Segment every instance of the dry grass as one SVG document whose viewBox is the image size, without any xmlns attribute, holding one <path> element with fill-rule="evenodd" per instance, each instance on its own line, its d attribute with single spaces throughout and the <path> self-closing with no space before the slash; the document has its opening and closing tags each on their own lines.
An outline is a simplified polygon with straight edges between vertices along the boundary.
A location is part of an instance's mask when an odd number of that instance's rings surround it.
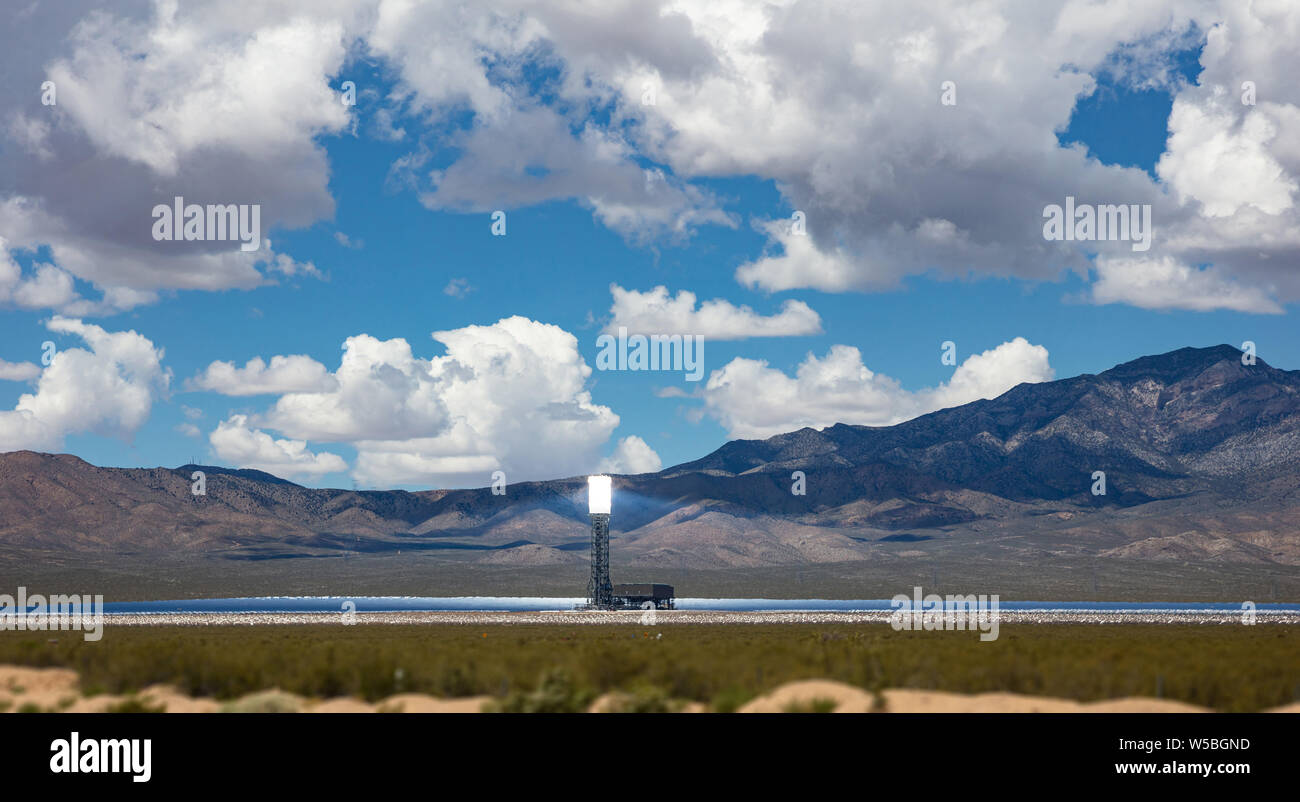
<svg viewBox="0 0 1300 802">
<path fill-rule="evenodd" d="M 168 683 L 187 695 L 229 700 L 272 687 L 310 698 L 356 697 L 371 702 L 407 692 L 450 698 L 490 695 L 507 709 L 576 709 L 609 692 L 628 693 L 638 709 L 660 709 L 667 699 L 709 703 L 714 709 L 731 710 L 785 682 L 807 679 L 837 680 L 869 692 L 897 688 L 972 693 L 1016 693 L 1089 701 L 1135 696 L 1158 697 L 1222 710 L 1249 711 L 1300 702 L 1300 627 L 1205 625 L 1003 625 L 999 641 L 984 644 L 967 632 L 896 632 L 884 624 L 810 625 L 696 625 L 665 628 L 661 638 L 649 637 L 642 627 L 520 626 L 294 626 L 183 628 L 113 628 L 96 644 L 65 637 L 54 643 L 29 633 L 0 632 L 0 664 L 71 668 L 78 672 L 85 693 L 131 694 L 153 685 Z"/>
</svg>

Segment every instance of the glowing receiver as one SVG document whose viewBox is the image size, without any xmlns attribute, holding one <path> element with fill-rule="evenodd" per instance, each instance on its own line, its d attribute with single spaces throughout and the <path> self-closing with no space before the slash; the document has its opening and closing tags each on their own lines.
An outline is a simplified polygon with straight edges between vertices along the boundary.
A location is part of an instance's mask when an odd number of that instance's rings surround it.
<svg viewBox="0 0 1300 802">
<path fill-rule="evenodd" d="M 610 476 L 588 476 L 589 488 L 589 514 L 610 514 L 612 490 Z"/>
</svg>

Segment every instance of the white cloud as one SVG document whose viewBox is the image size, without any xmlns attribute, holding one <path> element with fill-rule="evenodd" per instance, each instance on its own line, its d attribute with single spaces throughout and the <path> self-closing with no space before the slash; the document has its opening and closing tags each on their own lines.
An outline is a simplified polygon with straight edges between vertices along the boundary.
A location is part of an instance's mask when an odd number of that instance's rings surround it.
<svg viewBox="0 0 1300 802">
<path fill-rule="evenodd" d="M 1269 146 L 1280 134 L 1268 109 L 1253 109 L 1241 116 L 1234 107 L 1242 105 L 1237 97 L 1222 91 L 1206 98 L 1201 106 L 1182 98 L 1174 104 L 1169 120 L 1170 134 L 1167 151 L 1159 161 L 1158 172 L 1165 177 L 1182 202 L 1194 201 L 1200 205 L 1204 216 L 1214 218 L 1229 217 L 1248 204 L 1269 215 L 1278 215 L 1292 208 L 1297 182 L 1270 152 Z"/>
<path fill-rule="evenodd" d="M 321 278 L 322 274 L 311 261 L 299 261 L 284 253 L 276 253 L 264 262 L 268 271 L 281 274 L 286 277 L 292 277 L 298 275 L 306 275 Z M 271 243 L 267 240 L 268 249 Z"/>
<path fill-rule="evenodd" d="M 364 247 L 364 243 L 361 239 L 354 240 L 345 233 L 341 231 L 336 231 L 333 236 L 337 242 L 345 248 L 354 249 L 360 249 Z"/>
<path fill-rule="evenodd" d="M 378 139 L 388 142 L 399 142 L 406 138 L 406 132 L 404 128 L 398 127 L 393 124 L 395 114 L 393 110 L 388 108 L 380 108 L 374 114 L 369 129 L 370 133 Z"/>
<path fill-rule="evenodd" d="M 277 253 L 265 238 L 261 250 L 246 253 L 237 247 L 209 252 L 193 249 L 210 243 L 167 242 L 126 244 L 109 241 L 90 227 L 78 227 L 53 214 L 37 200 L 23 196 L 4 197 L 0 186 L 0 257 L 0 301 L 36 308 L 51 308 L 70 316 L 111 314 L 156 301 L 158 288 L 205 290 L 255 287 L 272 282 L 260 271 L 320 275 L 311 262 L 299 263 L 282 253 Z M 48 246 L 53 257 L 53 264 L 35 265 L 35 273 L 23 278 L 10 250 L 21 249 L 32 250 Z M 117 218 L 123 232 L 136 225 L 147 237 L 149 219 L 121 219 L 122 207 L 103 212 Z M 74 290 L 73 277 L 89 282 L 103 292 L 99 300 L 84 299 Z"/>
<path fill-rule="evenodd" d="M 300 148 L 319 132 L 340 131 L 348 121 L 347 111 L 324 78 L 340 69 L 347 49 L 341 20 L 316 20 L 304 14 L 282 21 L 263 13 L 259 26 L 243 29 L 213 18 L 216 8 L 198 8 L 182 15 L 175 3 L 157 3 L 152 20 L 137 23 L 100 13 L 85 17 L 72 33 L 73 53 L 49 66 L 48 75 L 58 88 L 58 107 L 74 121 L 101 152 L 144 164 L 160 175 L 176 176 L 183 160 L 201 149 L 232 150 L 270 158 Z"/>
<path fill-rule="evenodd" d="M 218 4 L 160 2 L 107 12 L 71 2 L 11 20 L 14 46 L 0 57 L 0 71 L 13 80 L 0 89 L 0 132 L 18 147 L 0 147 L 0 229 L 15 247 L 51 249 L 53 266 L 14 302 L 78 315 L 112 313 L 157 300 L 157 290 L 246 288 L 265 283 L 262 272 L 314 272 L 314 268 L 268 249 L 248 254 L 221 242 L 155 242 L 150 235 L 152 206 L 178 195 L 197 202 L 261 204 L 263 228 L 306 225 L 333 214 L 326 154 L 316 137 L 343 131 L 351 119 L 328 82 L 342 67 L 351 39 L 344 33 L 366 9 L 359 6 L 246 8 L 234 13 Z M 69 298 L 70 277 L 87 281 L 103 294 L 100 300 Z M 57 89 L 57 106 L 41 106 L 40 93 L 16 86 L 37 87 L 49 79 Z"/>
<path fill-rule="evenodd" d="M 0 358 L 0 380 L 11 381 L 29 381 L 39 376 L 42 369 L 34 363 L 28 362 L 11 363 Z"/>
<path fill-rule="evenodd" d="M 192 390 L 204 390 L 231 396 L 247 396 L 263 394 L 280 394 L 296 392 L 319 392 L 333 390 L 335 383 L 325 366 L 306 355 L 272 356 L 269 366 L 259 357 L 249 360 L 243 368 L 237 368 L 234 362 L 214 361 L 202 373 L 187 381 L 186 388 Z"/>
<path fill-rule="evenodd" d="M 1013 3 L 990 3 L 976 9 L 961 3 L 926 4 L 902 14 L 887 6 L 854 2 L 781 5 L 738 3 L 681 3 L 695 35 L 709 43 L 718 68 L 668 76 L 657 64 L 630 64 L 619 87 L 627 95 L 648 76 L 660 79 L 659 103 L 645 110 L 641 145 L 683 177 L 752 174 L 775 179 L 788 205 L 807 214 L 808 237 L 788 236 L 788 221 L 775 221 L 768 233 L 784 255 L 770 255 L 740 268 L 741 282 L 769 289 L 805 287 L 836 291 L 893 287 L 902 276 L 933 271 L 949 276 L 983 273 L 1049 278 L 1078 261 L 1045 246 L 1035 222 L 1043 204 L 1071 187 L 1149 196 L 1157 194 L 1146 176 L 1088 162 L 1081 153 L 1059 147 L 1053 133 L 1067 124 L 1077 96 L 1091 90 L 1093 80 L 1083 71 L 1099 64 L 1120 41 L 1114 30 L 1079 25 L 1057 32 L 1058 17 Z M 1144 11 L 1127 18 L 1123 35 L 1136 37 L 1169 23 L 1170 14 Z M 957 106 L 939 103 L 944 80 L 958 82 Z"/>
<path fill-rule="evenodd" d="M 285 393 L 264 413 L 249 417 L 248 424 L 302 441 L 350 443 L 358 451 L 353 477 L 370 485 L 485 486 L 494 470 L 504 470 L 511 482 L 585 473 L 594 468 L 619 419 L 609 408 L 593 403 L 586 385 L 592 371 L 578 352 L 576 337 L 558 327 L 515 316 L 488 326 L 471 326 L 432 334 L 447 353 L 426 359 L 414 356 L 410 345 L 401 338 L 384 341 L 362 334 L 346 339 L 340 366 L 332 375 L 335 387 L 329 391 Z M 628 444 L 621 452 L 637 466 L 647 465 L 647 451 Z"/>
<path fill-rule="evenodd" d="M 259 423 L 297 438 L 327 442 L 348 442 L 361 440 L 414 438 L 437 435 L 448 426 L 448 414 L 427 361 L 415 358 L 408 343 L 400 338 L 384 341 L 362 334 L 347 338 L 344 344 L 341 364 L 333 376 L 335 388 L 331 391 L 289 393 L 281 396 L 267 413 L 259 418 Z"/>
<path fill-rule="evenodd" d="M 897 276 L 886 275 L 877 280 L 862 276 L 861 272 L 855 269 L 853 257 L 841 247 L 823 251 L 816 246 L 810 236 L 792 233 L 790 221 L 775 220 L 757 223 L 759 230 L 766 232 L 769 238 L 768 250 L 779 249 L 780 253 L 770 253 L 740 266 L 735 272 L 736 280 L 745 286 L 758 287 L 771 292 L 801 288 L 811 288 L 831 292 L 839 292 L 876 284 L 893 284 Z"/>
<path fill-rule="evenodd" d="M 658 454 L 640 437 L 634 435 L 622 438 L 611 455 L 600 462 L 597 470 L 604 473 L 634 474 L 658 472 L 662 467 L 662 462 Z"/>
<path fill-rule="evenodd" d="M 956 368 L 948 381 L 931 391 L 922 391 L 917 396 L 925 412 L 957 406 L 981 399 L 991 399 L 1022 383 L 1038 383 L 1052 380 L 1055 374 L 1049 363 L 1049 355 L 1046 347 L 1031 344 L 1021 336 L 991 349 L 968 357 Z"/>
<path fill-rule="evenodd" d="M 613 302 L 610 312 L 612 319 L 604 331 L 615 334 L 621 326 L 633 333 L 648 334 L 652 333 L 697 335 L 716 340 L 735 340 L 756 337 L 776 337 L 818 334 L 822 331 L 820 316 L 803 301 L 785 300 L 780 312 L 764 317 L 748 306 L 737 306 L 723 299 L 714 299 L 697 304 L 696 294 L 682 289 L 672 298 L 665 286 L 658 286 L 646 292 L 625 289 L 615 284 L 610 285 Z"/>
<path fill-rule="evenodd" d="M 68 434 L 88 432 L 129 439 L 147 420 L 154 402 L 167 392 L 171 374 L 161 366 L 163 351 L 135 331 L 113 332 L 76 320 L 56 316 L 45 324 L 51 332 L 79 336 L 90 349 L 73 347 L 58 350 L 39 377 L 35 392 L 22 395 L 12 411 L 0 411 L 0 451 L 27 449 L 53 451 L 61 448 Z"/>
<path fill-rule="evenodd" d="M 558 327 L 515 316 L 489 326 L 471 326 L 432 335 L 446 347 L 446 356 L 429 359 L 429 372 L 447 412 L 446 429 L 434 437 L 409 443 L 361 443 L 357 474 L 365 481 L 378 481 L 394 450 L 421 457 L 428 480 L 478 485 L 486 484 L 491 474 L 480 471 L 490 461 L 513 481 L 584 473 L 597 461 L 596 452 L 607 440 L 620 419 L 609 408 L 594 404 L 584 385 L 592 372 L 578 353 L 576 338 Z"/>
<path fill-rule="evenodd" d="M 43 264 L 38 266 L 33 277 L 21 283 L 13 292 L 13 299 L 18 305 L 30 308 L 63 308 L 77 298 L 72 277 L 67 273 L 52 265 Z"/>
<path fill-rule="evenodd" d="M 9 242 L 4 236 L 0 236 L 0 304 L 9 303 L 21 307 L 33 309 L 49 308 L 71 313 L 79 311 L 73 307 L 80 301 L 71 275 L 51 264 L 35 264 L 32 271 L 26 275 L 9 250 Z"/>
<path fill-rule="evenodd" d="M 1279 314 L 1284 311 L 1263 288 L 1243 286 L 1224 276 L 1223 271 L 1210 267 L 1197 269 L 1168 256 L 1152 259 L 1101 256 L 1096 261 L 1098 279 L 1091 285 L 1091 300 L 1097 304 L 1124 303 L 1143 308 L 1156 309 L 1175 308 L 1202 311 L 1225 309 L 1244 312 Z"/>
<path fill-rule="evenodd" d="M 463 299 L 474 290 L 466 278 L 451 278 L 443 290 L 443 294 L 459 299 Z"/>
<path fill-rule="evenodd" d="M 1300 174 L 1300 60 L 1290 34 L 1300 22 L 1300 8 L 1291 3 L 1067 3 L 1051 10 L 1011 0 L 981 4 L 928 3 L 901 14 L 888 5 L 850 2 L 801 3 L 682 2 L 641 24 L 649 42 L 632 51 L 596 40 L 617 19 L 626 23 L 634 12 L 621 6 L 581 15 L 551 7 L 533 12 L 555 52 L 571 69 L 565 86 L 575 100 L 608 86 L 636 147 L 682 179 L 750 174 L 774 180 L 788 206 L 806 213 L 808 236 L 791 236 L 788 220 L 759 223 L 769 236 L 769 251 L 738 269 L 740 283 L 770 291 L 810 288 L 833 292 L 892 289 L 907 275 L 928 274 L 951 278 L 1003 276 L 1056 281 L 1064 268 L 1087 276 L 1092 255 L 1114 253 L 1114 244 L 1045 243 L 1039 226 L 1042 207 L 1071 195 L 1091 203 L 1150 203 L 1157 227 L 1153 258 L 1214 267 L 1218 274 L 1275 303 L 1300 299 L 1300 278 L 1291 267 L 1300 256 L 1300 210 L 1294 202 Z M 1081 147 L 1062 147 L 1057 141 L 1081 98 L 1092 94 L 1104 73 L 1133 88 L 1165 88 L 1176 94 L 1166 152 L 1154 180 L 1142 170 L 1101 164 Z M 1202 74 L 1194 85 L 1175 77 L 1170 52 L 1196 44 L 1203 35 Z M 670 24 L 679 24 L 676 49 L 650 45 Z M 1241 81 L 1249 79 L 1258 86 L 1258 105 L 1240 103 Z M 957 105 L 940 104 L 941 84 L 956 81 Z M 1235 293 L 1208 308 L 1242 308 Z M 653 106 L 638 103 L 646 84 L 657 90 Z"/>
<path fill-rule="evenodd" d="M 607 8 L 547 6 L 508 0 L 493 6 L 494 14 L 454 3 L 381 2 L 366 41 L 374 54 L 390 61 L 401 81 L 390 108 L 445 124 L 455 113 L 472 112 L 473 122 L 452 139 L 460 155 L 446 168 L 422 173 L 406 168 L 423 163 L 419 156 L 404 160 L 403 175 L 421 189 L 421 201 L 430 208 L 481 212 L 569 198 L 589 208 L 599 222 L 637 242 L 660 236 L 680 239 L 702 224 L 735 225 L 711 193 L 644 162 L 624 131 L 625 111 L 615 108 L 613 119 L 601 120 L 598 112 L 615 100 L 605 67 L 625 63 L 630 55 L 705 63 L 710 56 L 681 13 L 648 4 L 621 4 Z M 547 71 L 565 64 L 555 81 L 537 92 L 525 68 L 536 65 Z M 563 103 L 547 105 L 540 94 L 559 95 Z"/>
<path fill-rule="evenodd" d="M 461 156 L 454 164 L 428 174 L 429 189 L 421 193 L 421 202 L 430 209 L 481 212 L 573 199 L 590 209 L 603 225 L 637 241 L 660 237 L 682 238 L 703 223 L 734 227 L 734 219 L 718 207 L 709 192 L 686 183 L 657 168 L 643 167 L 634 162 L 635 150 L 615 132 L 588 125 L 575 138 L 568 121 L 549 108 L 523 108 L 493 123 L 474 128 L 459 141 Z"/>
<path fill-rule="evenodd" d="M 20 148 L 36 156 L 41 162 L 46 162 L 52 159 L 54 155 L 46 143 L 50 132 L 50 126 L 48 122 L 28 117 L 24 112 L 17 112 L 10 119 L 9 133 L 10 137 Z"/>
<path fill-rule="evenodd" d="M 1018 0 L 924 3 L 901 12 L 887 4 L 832 0 L 815 4 L 688 0 L 673 3 L 543 4 L 501 0 L 488 9 L 447 2 L 336 0 L 309 4 L 156 3 L 145 12 L 88 13 L 73 3 L 14 18 L 13 46 L 0 56 L 1 135 L 0 227 L 17 247 L 51 246 L 54 267 L 103 291 L 103 301 L 72 300 L 63 312 L 119 309 L 156 300 L 158 290 L 257 287 L 269 273 L 307 269 L 287 256 L 252 256 L 211 243 L 153 243 L 139 210 L 172 195 L 264 205 L 264 227 L 304 226 L 331 217 L 330 168 L 320 137 L 363 129 L 416 142 L 400 168 L 429 208 L 476 212 L 570 199 L 587 206 L 599 222 L 635 241 L 689 236 L 698 226 L 737 222 L 703 180 L 743 176 L 774 183 L 786 205 L 807 214 L 808 236 L 795 239 L 768 222 L 769 250 L 736 271 L 741 283 L 771 291 L 806 287 L 835 292 L 894 288 L 906 276 L 1059 278 L 1064 269 L 1088 276 L 1092 257 L 1112 247 L 1043 241 L 1040 210 L 1070 194 L 1088 203 L 1151 203 L 1157 226 L 1152 260 L 1212 266 L 1220 276 L 1279 304 L 1299 299 L 1300 155 L 1300 58 L 1293 41 L 1300 10 L 1294 3 L 1158 0 L 1142 4 L 1072 0 L 1051 9 Z M 1175 95 L 1166 151 L 1153 178 L 1143 170 L 1105 165 L 1056 138 L 1104 73 L 1128 86 L 1170 89 Z M 359 53 L 381 61 L 396 79 L 362 126 L 332 88 Z M 1173 77 L 1170 53 L 1203 37 L 1202 73 L 1193 85 Z M 31 288 L 29 302 L 61 298 L 58 273 Z M 32 88 L 48 77 L 59 85 L 59 106 L 43 107 Z M 1256 106 L 1239 102 L 1243 79 L 1259 87 Z M 940 104 L 941 83 L 957 82 L 957 105 Z M 455 154 L 448 164 L 429 165 L 433 144 Z M 48 181 L 48 164 L 59 164 L 60 181 Z"/>
<path fill-rule="evenodd" d="M 897 380 L 867 369 L 857 348 L 836 344 L 821 358 L 809 353 L 792 377 L 760 360 L 737 358 L 711 374 L 704 391 L 707 412 L 718 420 L 734 438 L 759 439 L 805 427 L 822 428 L 838 423 L 865 425 L 890 425 L 933 411 L 996 396 L 1022 382 L 1045 382 L 1053 377 L 1046 349 L 1018 338 L 967 358 L 953 373 L 949 381 L 937 387 L 914 392 L 905 390 Z"/>
<path fill-rule="evenodd" d="M 274 438 L 262 431 L 249 428 L 247 416 L 234 414 L 209 434 L 209 441 L 216 455 L 221 459 L 238 467 L 256 469 L 282 477 L 306 476 L 314 477 L 346 470 L 347 464 L 342 457 L 331 453 L 312 453 L 304 441 Z"/>
</svg>

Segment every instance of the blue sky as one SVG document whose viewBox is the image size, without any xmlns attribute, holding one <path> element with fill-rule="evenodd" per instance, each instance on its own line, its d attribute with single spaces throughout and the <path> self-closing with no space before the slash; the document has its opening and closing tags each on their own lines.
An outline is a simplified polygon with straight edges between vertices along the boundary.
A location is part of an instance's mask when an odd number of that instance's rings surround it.
<svg viewBox="0 0 1300 802">
<path fill-rule="evenodd" d="M 402 338 L 418 359 L 447 353 L 429 333 L 493 324 L 512 315 L 554 325 L 574 336 L 581 360 L 596 366 L 597 338 L 611 319 L 611 284 L 644 293 L 659 285 L 774 316 L 789 299 L 805 303 L 820 317 L 820 333 L 728 340 L 705 337 L 706 378 L 739 360 L 756 360 L 792 378 L 809 353 L 822 358 L 835 346 L 852 346 L 869 372 L 896 380 L 901 399 L 891 411 L 836 406 L 790 415 L 787 424 L 722 393 L 711 404 L 681 373 L 593 372 L 585 384 L 593 404 L 611 409 L 620 422 L 609 435 L 581 441 L 593 457 L 610 459 L 623 437 L 639 437 L 664 467 L 701 457 L 730 438 L 817 423 L 886 423 L 938 403 L 905 396 L 948 385 L 959 367 L 940 363 L 941 342 L 956 342 L 958 363 L 1021 338 L 1046 350 L 1042 363 L 979 379 L 982 385 L 1043 377 L 1047 362 L 1056 378 L 1102 370 L 1129 359 L 1191 345 L 1257 343 L 1261 357 L 1277 367 L 1300 369 L 1296 332 L 1285 287 L 1269 289 L 1284 315 L 1247 301 L 1231 305 L 1100 301 L 1089 262 L 1002 269 L 996 252 L 962 270 L 964 255 L 841 290 L 816 279 L 790 289 L 737 280 L 737 268 L 782 250 L 758 221 L 788 219 L 796 208 L 820 208 L 814 178 L 803 188 L 777 155 L 770 171 L 750 166 L 696 167 L 688 155 L 672 155 L 673 139 L 634 133 L 650 125 L 622 119 L 618 103 L 595 93 L 581 114 L 561 76 L 575 72 L 578 55 L 544 47 L 484 73 L 525 108 L 557 113 L 576 142 L 590 127 L 638 144 L 625 163 L 663 171 L 669 185 L 687 187 L 732 224 L 695 223 L 676 233 L 612 224 L 588 199 L 559 192 L 531 201 L 528 177 L 544 183 L 567 169 L 578 181 L 582 171 L 567 163 L 527 165 L 496 195 L 428 200 L 434 171 L 467 170 L 473 187 L 489 186 L 501 171 L 471 156 L 489 114 L 462 100 L 432 112 L 405 54 L 361 57 L 354 41 L 336 69 L 325 68 L 319 77 L 332 92 L 351 79 L 362 89 L 346 124 L 309 126 L 302 147 L 323 154 L 333 214 L 313 210 L 302 226 L 266 199 L 273 250 L 316 269 L 287 275 L 262 267 L 263 286 L 191 289 L 154 282 L 151 300 L 115 310 L 7 304 L 0 316 L 0 360 L 40 364 L 44 340 L 64 349 L 85 347 L 81 337 L 45 328 L 54 313 L 115 331 L 134 330 L 162 350 L 170 379 L 138 426 L 65 427 L 60 449 L 101 465 L 144 466 L 233 461 L 208 439 L 220 422 L 245 415 L 249 430 L 306 442 L 309 452 L 338 454 L 349 469 L 283 473 L 305 484 L 421 487 L 489 483 L 487 471 L 432 470 L 427 481 L 375 470 L 357 475 L 358 440 L 300 438 L 267 422 L 279 394 L 245 396 L 190 389 L 186 384 L 214 362 L 304 354 L 334 372 L 345 340 L 363 333 L 382 341 Z M 1139 168 L 1154 194 L 1174 195 L 1156 165 L 1168 146 L 1174 97 L 1195 92 L 1202 78 L 1202 39 L 1171 47 L 1115 76 L 1101 57 L 1092 65 L 1056 66 L 1097 83 L 1072 103 L 1067 124 L 1050 133 L 1064 152 L 1072 143 L 1087 148 L 1079 179 L 1081 197 L 1114 166 Z M 112 283 L 60 262 L 56 240 L 45 245 L 0 213 L 0 230 L 25 278 L 51 262 L 70 274 L 80 299 L 91 299 Z M 841 219 L 829 229 L 810 226 L 816 248 L 862 262 L 888 237 L 888 219 L 863 235 Z M 77 130 L 76 107 L 60 122 L 73 129 L 68 145 L 48 134 L 49 145 L 103 150 L 105 159 L 124 159 L 105 139 Z M 3 179 L 0 197 L 35 196 L 64 176 L 52 167 L 42 180 Z M 0 382 L 0 409 L 11 409 L 42 380 Z M 892 160 L 876 151 L 874 169 L 924 170 L 923 158 L 903 150 Z M 30 69 L 49 72 L 69 45 L 57 37 Z M 738 396 L 762 397 L 767 374 L 754 367 Z M 88 207 L 118 203 L 110 186 L 87 186 Z M 517 471 L 530 478 L 547 473 L 550 462 L 531 454 Z M 393 165 L 423 153 L 413 187 Z M 507 236 L 491 236 L 491 208 L 507 209 Z M 389 142 L 372 128 L 380 116 L 406 135 Z M 877 198 L 867 192 L 857 216 L 873 227 Z M 256 148 L 239 141 L 218 143 L 257 164 Z M 214 197 L 199 179 L 186 179 L 192 201 Z M 1228 270 L 1199 251 L 1186 258 L 1195 267 Z M 643 458 L 605 464 L 612 470 L 654 467 Z M 1233 286 L 1258 286 L 1258 272 L 1233 276 Z M 1138 178 L 1120 176 L 1119 202 Z M 253 185 L 235 200 L 262 203 Z M 5 141 L 5 158 L 16 158 L 22 148 Z M 167 197 L 167 180 L 158 179 L 156 196 Z M 1171 74 L 1157 80 L 1160 65 L 1173 63 Z M 944 403 L 969 400 L 952 389 Z M 942 205 L 922 197 L 915 203 L 924 209 Z M 462 282 L 459 295 L 445 291 L 454 279 Z M 511 148 L 510 131 L 500 134 L 501 148 Z"/>
</svg>

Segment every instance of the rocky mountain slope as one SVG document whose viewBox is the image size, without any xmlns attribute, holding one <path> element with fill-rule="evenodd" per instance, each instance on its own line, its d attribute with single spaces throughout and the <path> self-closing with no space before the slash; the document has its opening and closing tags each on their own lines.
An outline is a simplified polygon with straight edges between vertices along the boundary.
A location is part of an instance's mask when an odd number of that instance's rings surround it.
<svg viewBox="0 0 1300 802">
<path fill-rule="evenodd" d="M 1088 554 L 1116 557 L 1300 564 L 1300 371 L 1280 371 L 1261 361 L 1244 366 L 1237 348 L 1218 346 L 1144 357 L 1095 375 L 1016 387 L 996 398 L 947 409 L 890 427 L 837 426 L 801 430 L 758 441 L 732 441 L 699 460 L 651 474 L 616 477 L 613 529 L 615 561 L 687 567 L 787 565 L 867 559 L 904 559 L 914 553 L 1011 550 L 1027 555 Z M 0 455 L 0 546 L 114 552 L 199 551 L 247 559 L 410 549 L 503 565 L 563 564 L 585 557 L 587 531 L 584 478 L 514 484 L 501 496 L 484 489 L 416 492 L 310 489 L 255 471 L 203 466 L 145 469 L 98 468 L 72 456 L 17 452 Z M 206 496 L 191 495 L 190 473 L 206 472 Z M 1092 494 L 1096 471 L 1105 472 L 1106 495 Z M 796 471 L 803 472 L 806 494 L 792 493 Z"/>
</svg>

